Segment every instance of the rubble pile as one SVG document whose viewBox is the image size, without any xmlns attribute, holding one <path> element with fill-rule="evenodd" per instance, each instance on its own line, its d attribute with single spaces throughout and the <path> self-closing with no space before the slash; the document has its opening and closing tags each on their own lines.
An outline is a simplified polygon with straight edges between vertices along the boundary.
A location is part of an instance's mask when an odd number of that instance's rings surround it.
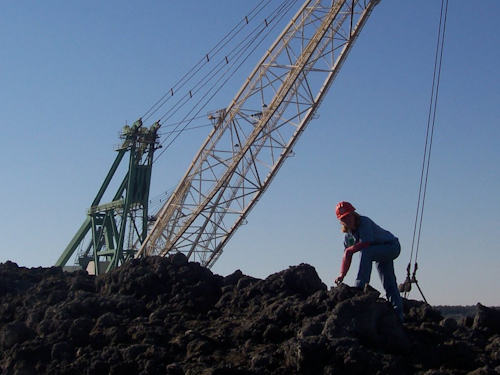
<svg viewBox="0 0 500 375">
<path fill-rule="evenodd" d="M 153 257 L 134 260 L 107 274 L 96 277 L 83 272 L 65 273 L 59 268 L 22 268 L 11 262 L 0 264 L 0 373 L 5 374 L 236 374 L 458 374 L 483 375 L 500 373 L 500 312 L 480 305 L 476 316 L 457 321 L 449 318 L 444 319 L 439 312 L 420 302 L 404 299 L 405 323 L 401 324 L 389 304 L 372 288 L 360 290 L 344 285 L 327 290 L 312 266 L 303 263 L 274 274 L 262 280 L 245 275 L 239 270 L 223 278 L 178 253 L 169 258 Z"/>
</svg>

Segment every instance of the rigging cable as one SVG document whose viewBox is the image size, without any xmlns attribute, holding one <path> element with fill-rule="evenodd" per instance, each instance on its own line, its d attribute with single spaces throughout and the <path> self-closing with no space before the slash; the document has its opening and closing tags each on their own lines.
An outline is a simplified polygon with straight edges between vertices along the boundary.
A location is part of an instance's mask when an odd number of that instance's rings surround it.
<svg viewBox="0 0 500 375">
<path fill-rule="evenodd" d="M 177 89 L 182 87 L 188 82 L 201 70 L 203 66 L 210 62 L 210 58 L 214 57 L 233 39 L 239 34 L 241 30 L 267 6 L 271 0 L 261 0 L 250 12 L 250 13 L 241 20 L 207 53 L 186 73 L 156 102 L 148 109 L 142 117 L 145 120 L 149 119 L 157 110 L 167 102 Z"/>
<path fill-rule="evenodd" d="M 259 30 L 259 26 L 251 32 L 254 33 L 258 33 L 250 39 L 247 37 L 242 41 L 210 71 L 206 74 L 204 78 L 197 83 L 189 92 L 184 95 L 181 99 L 186 99 L 186 102 L 181 105 L 183 105 L 195 95 L 222 71 L 224 67 L 229 64 L 228 56 L 230 58 L 232 63 L 217 81 L 220 81 L 224 75 L 228 74 L 242 56 L 245 51 L 252 45 L 268 26 L 269 24 Z M 167 119 L 173 116 L 180 108 L 175 108 L 180 101 L 175 104 L 173 108 L 169 109 L 160 119 L 161 120 Z M 205 97 L 209 94 L 210 90 L 213 90 L 215 85 L 211 85 L 213 86 L 202 96 Z M 272 28 L 271 28 L 265 36 L 269 35 Z M 271 23 L 279 14 L 273 17 Z M 236 54 L 233 59 L 233 54 L 234 50 Z M 238 65 L 237 70 L 242 65 Z M 282 8 L 277 10 L 282 11 Z"/>
<path fill-rule="evenodd" d="M 284 13 L 288 12 L 298 0 L 285 0 L 270 14 L 266 22 L 262 21 L 247 35 L 226 55 L 222 57 L 218 64 L 214 67 L 197 83 L 185 94 L 177 100 L 177 102 L 159 119 L 164 121 L 169 119 L 175 115 L 179 110 L 193 98 L 193 96 L 205 86 L 230 63 L 226 57 L 230 57 L 232 62 L 223 74 L 227 74 L 236 64 L 239 58 L 240 60 L 242 55 L 267 28 L 269 30 L 265 37 L 276 27 L 276 24 L 270 27 L 270 23 L 275 23 L 275 19 L 282 20 L 284 16 Z M 202 95 L 202 98 L 209 97 L 204 106 L 208 105 L 208 102 L 213 98 L 215 94 L 210 96 L 210 90 L 214 90 L 215 84 L 209 90 Z M 187 114 L 183 120 L 176 123 L 179 125 L 187 121 L 186 127 L 196 117 L 190 118 Z M 155 104 L 157 108 L 148 116 L 148 118 L 162 106 L 163 106 L 170 97 L 163 101 L 159 106 Z M 250 22 L 255 16 L 245 16 L 246 23 Z M 196 106 L 200 105 L 201 100 L 188 112 L 193 113 Z M 177 127 L 171 132 L 169 132 L 169 136 L 176 133 Z M 168 138 L 162 141 L 162 145 L 167 142 Z M 195 116 L 201 112 L 201 109 L 197 111 Z M 240 68 L 242 64 L 237 66 L 236 71 Z M 222 88 L 222 86 L 217 89 L 216 93 Z M 220 77 L 217 82 L 218 82 L 224 77 Z M 252 37 L 252 33 L 257 35 Z M 234 75 L 235 70 L 230 76 Z M 263 42 L 261 40 L 258 45 Z M 216 51 L 220 52 L 220 48 Z M 162 154 L 166 149 L 165 147 Z"/>
<path fill-rule="evenodd" d="M 167 111 L 159 120 L 167 120 L 170 118 L 195 95 L 204 87 L 208 84 L 208 82 L 218 75 L 229 62 L 228 57 L 233 61 L 233 55 L 236 54 L 236 60 L 241 57 L 241 55 L 269 25 L 262 27 L 263 23 L 261 23 L 254 29 L 226 55 L 222 57 L 220 61 L 197 83 L 172 106 Z M 276 15 L 272 15 L 271 21 L 272 23 L 283 9 L 286 2 L 291 0 L 286 0 L 279 8 L 275 9 L 273 13 L 277 13 Z M 227 74 L 230 69 L 226 69 L 226 72 L 222 74 Z M 250 38 L 252 34 L 256 34 L 257 35 Z M 230 67 L 232 67 L 236 64 L 231 64 Z M 208 92 L 203 96 L 207 96 L 209 92 Z M 241 47 L 242 43 L 244 47 Z"/>
<path fill-rule="evenodd" d="M 184 128 L 186 129 L 177 130 L 173 130 L 165 132 L 161 132 L 157 133 L 161 136 L 165 136 L 164 135 L 170 136 L 172 134 L 178 133 L 184 131 L 193 130 L 206 127 L 213 126 L 212 122 L 207 124 L 196 125 L 194 126 Z"/>
<path fill-rule="evenodd" d="M 277 24 L 270 28 L 269 28 L 267 32 L 257 44 L 250 51 L 236 67 L 235 69 L 231 71 L 238 61 L 257 38 L 261 36 L 265 29 L 269 27 L 271 22 L 266 22 L 266 25 L 263 29 L 259 30 L 257 35 L 247 42 L 245 48 L 239 50 L 237 57 L 221 76 L 217 80 L 211 87 L 191 109 L 188 114 L 194 111 L 197 106 L 201 104 L 204 98 L 208 97 L 208 98 L 200 109 L 196 112 L 195 116 L 201 112 L 201 111 L 225 85 L 229 80 L 234 75 L 247 59 L 263 41 L 272 31 L 277 25 Z M 167 145 L 157 157 L 160 157 L 177 138 L 182 132 L 182 128 L 181 130 Z M 227 73 L 231 74 L 217 87 L 217 85 L 224 77 Z M 279 15 L 280 21 L 285 15 L 288 10 Z M 188 122 L 183 128 L 186 128 L 190 122 Z M 294 4 L 297 0 L 294 0 L 290 6 Z M 162 145 L 167 141 L 163 140 Z M 204 86 L 209 82 L 207 82 L 202 85 Z M 277 14 L 272 20 L 278 16 Z M 212 92 L 211 96 L 207 96 Z"/>
<path fill-rule="evenodd" d="M 424 209 L 430 165 L 430 161 L 435 125 L 438 95 L 439 91 L 445 36 L 448 7 L 448 0 L 442 0 L 435 56 L 433 77 L 427 124 L 426 137 L 420 179 L 417 207 L 414 225 L 412 244 L 411 249 L 410 260 L 407 266 L 407 274 L 405 282 L 399 286 L 400 291 L 404 293 L 405 298 L 410 291 L 412 282 L 416 285 L 423 299 L 427 304 L 427 301 L 420 287 L 416 278 L 416 273 L 418 269 L 418 256 L 421 234 Z M 412 274 L 410 276 L 412 261 L 414 261 Z M 415 258 L 412 257 L 415 250 Z M 417 222 L 418 224 L 418 235 L 417 232 Z"/>
<path fill-rule="evenodd" d="M 213 98 L 244 63 L 247 59 L 274 29 L 286 14 L 297 1 L 298 0 L 286 0 L 280 7 L 276 15 L 275 14 L 271 20 L 266 21 L 266 26 L 262 27 L 252 39 L 247 41 L 243 48 L 238 51 L 238 54 L 231 64 L 226 70 L 208 90 L 192 108 L 179 124 L 184 123 L 191 113 L 200 105 L 202 105 L 193 116 L 197 116 L 201 111 Z M 170 146 L 180 135 L 185 128 L 190 124 L 191 120 L 188 120 L 186 124 L 162 150 L 155 158 L 156 161 Z M 250 51 L 244 57 L 243 54 L 255 43 L 256 43 Z M 217 88 L 217 86 L 227 73 L 229 75 Z M 271 27 L 268 26 L 276 19 L 279 20 Z M 177 130 L 177 126 L 171 133 L 172 135 Z M 241 58 L 243 60 L 237 65 L 236 65 Z M 162 146 L 167 140 L 168 138 L 162 142 Z M 206 98 L 205 103 L 201 102 Z M 207 82 L 202 85 L 204 86 L 209 82 Z M 236 69 L 232 70 L 235 65 Z M 264 33 L 265 29 L 268 32 Z M 165 114 L 162 118 L 163 118 L 167 115 Z M 257 39 L 261 36 L 260 40 Z M 211 80 L 214 77 L 210 77 Z"/>
</svg>

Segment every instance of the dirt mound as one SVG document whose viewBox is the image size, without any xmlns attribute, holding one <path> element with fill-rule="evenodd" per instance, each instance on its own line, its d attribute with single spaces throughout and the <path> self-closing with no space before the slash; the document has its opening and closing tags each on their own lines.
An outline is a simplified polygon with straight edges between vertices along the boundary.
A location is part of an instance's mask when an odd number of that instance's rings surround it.
<svg viewBox="0 0 500 375">
<path fill-rule="evenodd" d="M 476 316 L 457 321 L 443 318 L 439 312 L 420 302 L 405 300 L 405 324 L 399 322 L 390 305 L 372 288 L 362 291 L 344 285 L 328 290 L 311 265 L 301 264 L 269 276 L 263 280 L 244 275 L 240 270 L 224 278 L 186 259 L 181 253 L 168 259 L 155 257 L 132 261 L 107 275 L 92 277 L 83 272 L 64 273 L 58 268 L 21 268 L 10 262 L 0 264 L 0 368 L 2 374 L 86 374 L 387 374 L 500 374 L 500 312 L 480 305 Z"/>
</svg>

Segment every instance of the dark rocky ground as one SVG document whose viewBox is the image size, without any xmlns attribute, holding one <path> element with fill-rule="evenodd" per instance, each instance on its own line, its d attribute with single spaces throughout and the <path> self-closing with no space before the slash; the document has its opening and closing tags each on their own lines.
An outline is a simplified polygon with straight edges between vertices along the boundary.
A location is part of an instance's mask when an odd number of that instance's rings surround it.
<svg viewBox="0 0 500 375">
<path fill-rule="evenodd" d="M 83 272 L 64 273 L 58 268 L 21 268 L 10 262 L 0 264 L 0 373 L 5 374 L 329 374 L 471 374 L 500 374 L 500 311 L 479 305 L 475 316 L 458 321 L 442 317 L 438 311 L 420 302 L 405 299 L 405 324 L 399 323 L 390 305 L 373 289 L 362 291 L 344 285 L 328 290 L 311 266 L 302 263 L 261 280 L 243 275 L 239 270 L 226 277 L 215 275 L 197 263 L 188 263 L 184 255 L 178 254 L 169 259 L 154 257 L 134 261 L 106 275 L 94 277 Z"/>
</svg>

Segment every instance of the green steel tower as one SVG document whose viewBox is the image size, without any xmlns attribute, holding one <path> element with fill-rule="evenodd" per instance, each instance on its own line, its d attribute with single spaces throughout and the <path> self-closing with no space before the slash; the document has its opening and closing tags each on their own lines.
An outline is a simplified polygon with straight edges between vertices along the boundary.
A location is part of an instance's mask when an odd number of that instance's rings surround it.
<svg viewBox="0 0 500 375">
<path fill-rule="evenodd" d="M 160 147 L 157 133 L 160 126 L 159 122 L 154 123 L 149 129 L 142 126 L 142 120 L 140 119 L 131 126 L 125 126 L 120 136 L 123 141 L 117 150 L 118 154 L 89 209 L 85 220 L 57 261 L 56 266 L 64 266 L 78 249 L 76 260 L 81 268 L 97 275 L 113 269 L 134 256 L 147 236 L 148 226 L 148 203 L 154 151 Z M 128 152 L 129 156 L 128 169 L 111 202 L 100 203 L 121 162 Z"/>
</svg>

